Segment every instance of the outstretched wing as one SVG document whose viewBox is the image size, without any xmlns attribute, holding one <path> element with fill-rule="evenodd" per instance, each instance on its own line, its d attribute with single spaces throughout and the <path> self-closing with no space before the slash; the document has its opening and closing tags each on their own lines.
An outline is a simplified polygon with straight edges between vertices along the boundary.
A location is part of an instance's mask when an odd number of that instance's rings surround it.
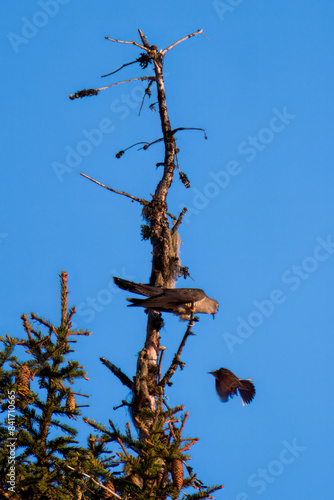
<svg viewBox="0 0 334 500">
<path fill-rule="evenodd" d="M 229 390 L 228 388 L 222 387 L 222 386 L 217 378 L 216 381 L 216 390 L 220 400 L 225 403 L 228 402 L 229 398 L 233 398 L 234 393 L 235 395 L 235 390 Z"/>
<path fill-rule="evenodd" d="M 187 288 L 177 288 L 173 289 L 164 289 L 163 295 L 168 302 L 175 304 L 189 304 L 198 302 L 206 298 L 206 295 L 203 290 L 199 289 Z"/>
<path fill-rule="evenodd" d="M 179 306 L 186 304 L 190 306 L 191 304 L 199 301 L 206 297 L 204 292 L 199 289 L 164 289 L 161 294 L 161 289 L 159 295 L 152 296 L 146 299 L 128 299 L 131 303 L 132 306 L 140 306 L 151 309 L 162 310 L 177 312 Z"/>
</svg>

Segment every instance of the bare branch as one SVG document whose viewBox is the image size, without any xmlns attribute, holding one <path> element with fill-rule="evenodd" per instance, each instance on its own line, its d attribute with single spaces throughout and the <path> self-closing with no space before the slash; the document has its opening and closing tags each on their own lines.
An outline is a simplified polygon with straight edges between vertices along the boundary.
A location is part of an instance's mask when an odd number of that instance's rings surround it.
<svg viewBox="0 0 334 500">
<path fill-rule="evenodd" d="M 175 47 L 178 44 L 192 37 L 201 33 L 205 36 L 203 32 L 203 29 L 201 29 L 177 41 L 168 47 L 161 51 L 159 52 L 163 55 L 168 51 Z"/>
<path fill-rule="evenodd" d="M 122 370 L 106 359 L 102 357 L 100 357 L 101 362 L 110 369 L 113 374 L 121 381 L 123 385 L 125 385 L 132 390 L 133 390 L 133 383 L 130 378 L 121 371 Z"/>
<path fill-rule="evenodd" d="M 150 76 L 146 76 L 144 77 L 140 77 L 126 80 L 109 85 L 101 88 L 95 89 L 97 91 L 104 90 L 111 87 L 121 84 L 125 83 L 139 80 L 143 81 L 146 80 L 150 80 L 154 81 L 155 79 L 155 77 Z"/>
<path fill-rule="evenodd" d="M 128 147 L 123 150 L 119 151 L 115 156 L 119 159 L 124 155 L 125 151 L 126 151 L 137 145 L 142 144 L 146 145 L 150 143 L 147 142 L 145 141 L 142 141 L 135 143 Z"/>
<path fill-rule="evenodd" d="M 141 149 L 147 150 L 151 145 L 155 144 L 164 140 L 164 137 L 162 137 L 150 143 L 146 143 L 142 148 L 138 148 Z"/>
<path fill-rule="evenodd" d="M 207 139 L 206 130 L 202 128 L 188 127 L 180 127 L 175 129 L 170 132 L 174 135 L 177 131 L 184 130 L 199 130 L 204 132 L 204 136 L 206 140 Z"/>
<path fill-rule="evenodd" d="M 158 383 L 162 382 L 161 381 L 161 371 L 162 361 L 164 354 L 166 348 L 164 346 L 160 346 L 160 357 L 158 367 Z"/>
<path fill-rule="evenodd" d="M 165 213 L 171 218 L 171 219 L 176 220 L 176 217 L 170 213 L 168 212 Z"/>
<path fill-rule="evenodd" d="M 148 205 L 149 203 L 147 200 L 135 197 L 123 191 L 123 192 L 116 190 L 105 185 L 96 180 L 81 172 L 80 175 L 105 188 L 117 194 L 119 194 L 127 197 L 133 200 L 138 202 L 142 205 Z M 167 215 L 174 220 L 176 220 L 176 217 L 172 214 L 168 212 L 167 211 Z M 83 334 L 87 335 L 87 333 L 80 333 Z M 91 332 L 89 332 L 90 336 Z"/>
<path fill-rule="evenodd" d="M 133 60 L 135 61 L 132 61 L 128 63 L 123 64 L 121 67 L 114 71 L 110 73 L 103 75 L 101 75 L 101 79 L 102 77 L 106 77 L 112 75 L 116 73 L 125 67 L 133 64 L 137 62 L 137 60 Z"/>
<path fill-rule="evenodd" d="M 150 88 L 153 82 L 153 80 L 152 79 L 145 90 L 144 94 L 140 108 L 139 113 L 139 117 L 141 113 L 141 112 L 144 102 L 146 96 L 147 94 L 150 98 L 151 96 L 151 92 Z"/>
<path fill-rule="evenodd" d="M 139 80 L 143 81 L 146 80 L 150 80 L 152 83 L 155 79 L 155 77 L 149 77 L 145 76 L 147 77 L 141 77 L 130 79 L 112 84 L 107 86 L 96 89 L 84 89 L 80 91 L 78 91 L 73 94 L 69 94 L 69 99 L 74 100 L 78 98 L 82 98 L 87 96 L 98 95 L 99 91 L 104 90 L 117 85 L 125 83 Z M 109 76 L 107 75 L 102 75 L 105 76 Z M 131 64 L 133 63 L 129 63 L 127 64 Z M 133 62 L 137 62 L 137 59 L 136 61 Z"/>
<path fill-rule="evenodd" d="M 145 36 L 139 28 L 138 31 L 138 32 L 141 38 L 143 45 L 144 46 L 146 50 L 150 50 L 150 46 Z"/>
<path fill-rule="evenodd" d="M 169 382 L 171 378 L 174 374 L 178 366 L 181 365 L 180 358 L 184 347 L 189 336 L 195 334 L 190 330 L 194 324 L 194 311 L 191 314 L 190 320 L 188 323 L 187 329 L 181 342 L 177 352 L 174 357 L 172 363 L 161 381 L 158 385 L 164 388 Z"/>
<path fill-rule="evenodd" d="M 121 404 L 117 406 L 113 407 L 113 410 L 116 410 L 122 407 L 126 406 L 131 407 L 132 405 L 126 401 L 124 400 L 122 400 L 122 404 Z"/>
<path fill-rule="evenodd" d="M 188 210 L 188 208 L 184 207 L 179 216 L 177 220 L 174 224 L 171 230 L 171 233 L 174 234 L 180 225 L 185 214 Z"/>
<path fill-rule="evenodd" d="M 80 173 L 82 176 L 103 187 L 117 194 L 119 194 L 127 197 L 133 200 L 138 202 L 142 205 L 148 205 L 149 203 L 148 201 L 140 198 L 135 197 L 123 191 L 123 192 L 113 189 L 109 187 L 90 177 L 83 173 Z"/>
<path fill-rule="evenodd" d="M 205 129 L 201 128 L 189 127 L 180 127 L 175 129 L 170 132 L 171 136 L 175 134 L 176 132 L 184 130 L 200 130 L 204 132 L 205 138 L 206 140 L 207 138 L 207 137 Z M 142 149 L 146 150 L 152 145 L 162 141 L 163 139 L 164 141 L 164 137 L 162 137 L 150 143 L 145 143 L 145 145 L 141 148 L 138 149 Z M 137 143 L 135 144 L 139 144 L 141 143 Z"/>
<path fill-rule="evenodd" d="M 148 49 L 145 47 L 141 45 L 136 42 L 132 41 L 122 41 L 117 39 L 113 39 L 108 37 L 105 37 L 106 40 L 111 40 L 109 41 L 120 43 L 127 44 L 131 44 L 136 46 L 142 49 L 147 51 Z"/>
</svg>

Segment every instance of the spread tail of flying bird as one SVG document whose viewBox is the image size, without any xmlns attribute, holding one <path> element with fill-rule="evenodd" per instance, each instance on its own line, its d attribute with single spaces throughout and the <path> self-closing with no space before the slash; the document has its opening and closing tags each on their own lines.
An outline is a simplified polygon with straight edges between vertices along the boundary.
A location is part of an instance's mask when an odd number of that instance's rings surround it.
<svg viewBox="0 0 334 500">
<path fill-rule="evenodd" d="M 253 399 L 255 395 L 255 387 L 251 380 L 247 380 L 240 380 L 239 383 L 238 388 L 243 404 L 249 404 Z"/>
</svg>

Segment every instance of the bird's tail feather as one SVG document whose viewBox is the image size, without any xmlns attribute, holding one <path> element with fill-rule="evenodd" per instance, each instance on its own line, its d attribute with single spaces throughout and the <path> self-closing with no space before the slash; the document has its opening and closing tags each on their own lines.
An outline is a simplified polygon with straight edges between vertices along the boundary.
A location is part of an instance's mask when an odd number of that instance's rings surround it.
<svg viewBox="0 0 334 500">
<path fill-rule="evenodd" d="M 135 306 L 142 306 L 146 299 L 130 298 L 125 299 L 130 302 L 132 303 L 128 304 L 128 307 Z"/>
<path fill-rule="evenodd" d="M 139 283 L 137 283 L 120 278 L 116 277 L 113 277 L 114 283 L 120 288 L 124 290 L 131 291 L 129 292 L 140 294 L 140 295 L 151 296 L 157 295 L 161 293 L 161 288 L 145 284 Z"/>
<path fill-rule="evenodd" d="M 238 388 L 243 404 L 249 404 L 253 399 L 255 395 L 255 387 L 251 380 L 240 380 L 240 382 L 238 386 Z"/>
</svg>

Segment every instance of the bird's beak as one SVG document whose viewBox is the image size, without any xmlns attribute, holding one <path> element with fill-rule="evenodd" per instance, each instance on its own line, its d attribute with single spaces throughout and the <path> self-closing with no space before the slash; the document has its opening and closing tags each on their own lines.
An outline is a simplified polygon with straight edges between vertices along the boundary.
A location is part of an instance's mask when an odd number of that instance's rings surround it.
<svg viewBox="0 0 334 500">
<path fill-rule="evenodd" d="M 211 375 L 215 376 L 215 372 L 213 371 L 209 372 L 207 373 L 209 374 L 213 374 Z"/>
<path fill-rule="evenodd" d="M 215 319 L 215 316 L 216 312 L 214 313 L 212 313 L 213 319 Z"/>
</svg>

